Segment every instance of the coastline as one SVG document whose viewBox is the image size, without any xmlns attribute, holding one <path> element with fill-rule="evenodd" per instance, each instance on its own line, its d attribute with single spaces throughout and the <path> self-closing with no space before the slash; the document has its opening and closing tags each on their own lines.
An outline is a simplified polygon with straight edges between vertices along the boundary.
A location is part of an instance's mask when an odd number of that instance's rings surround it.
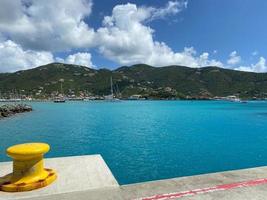
<svg viewBox="0 0 267 200">
<path fill-rule="evenodd" d="M 118 100 L 125 101 L 233 101 L 230 99 L 228 99 L 224 97 L 220 98 L 187 98 L 183 99 L 179 98 L 146 98 L 135 99 L 125 98 L 121 98 Z M 30 99 L 32 100 L 24 99 L 19 100 L 5 99 L 0 99 L 0 106 L 5 104 L 6 103 L 11 104 L 9 103 L 20 104 L 26 102 L 54 102 L 54 99 L 48 98 L 50 99 Z M 107 100 L 103 99 L 89 99 L 83 98 L 85 99 L 75 100 L 66 98 L 65 100 L 69 102 L 90 102 L 99 101 L 108 102 Z M 236 98 L 242 101 L 267 101 L 267 99 L 265 98 Z"/>
</svg>

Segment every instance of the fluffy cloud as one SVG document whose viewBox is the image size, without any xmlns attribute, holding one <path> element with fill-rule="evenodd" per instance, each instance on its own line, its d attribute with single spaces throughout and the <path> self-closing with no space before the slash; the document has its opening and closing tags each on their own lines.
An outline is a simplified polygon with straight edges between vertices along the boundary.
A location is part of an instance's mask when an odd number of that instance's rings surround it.
<svg viewBox="0 0 267 200">
<path fill-rule="evenodd" d="M 224 67 L 230 68 L 241 71 L 256 72 L 267 72 L 267 66 L 266 59 L 264 57 L 260 57 L 257 63 L 248 65 L 249 66 L 238 66 L 237 63 L 238 65 L 241 61 L 241 58 L 236 51 L 234 51 L 229 55 L 229 59 L 227 60 L 227 64 L 231 65 L 229 66 L 224 66 Z M 258 52 L 256 51 L 255 50 L 252 54 L 253 56 L 257 56 Z"/>
<path fill-rule="evenodd" d="M 229 55 L 229 60 L 228 58 L 227 63 L 230 65 L 235 65 L 239 63 L 240 63 L 241 59 L 240 55 L 239 57 L 236 51 L 234 51 L 230 53 L 232 54 Z"/>
<path fill-rule="evenodd" d="M 252 64 L 249 66 L 241 66 L 234 69 L 244 71 L 257 72 L 266 72 L 267 70 L 267 66 L 266 59 L 264 57 L 260 57 L 258 62 L 256 64 Z"/>
<path fill-rule="evenodd" d="M 183 0 L 181 1 L 169 1 L 166 5 L 165 7 L 161 8 L 156 8 L 152 7 L 144 8 L 145 12 L 149 12 L 150 18 L 149 16 L 149 21 L 151 21 L 157 19 L 165 18 L 165 17 L 170 15 L 174 15 L 180 12 L 186 8 L 187 8 L 188 1 Z"/>
<path fill-rule="evenodd" d="M 21 46 L 17 44 L 12 41 L 8 40 L 9 41 L 1 42 L 0 45 L 0 72 L 11 72 L 19 70 L 27 69 L 50 63 L 54 61 L 53 56 L 50 52 L 40 51 L 24 50 Z"/>
<path fill-rule="evenodd" d="M 154 44 L 152 36 L 153 30 L 149 27 L 142 25 L 141 22 L 148 18 L 149 14 L 144 9 L 138 10 L 135 4 L 127 4 L 123 5 L 119 5 L 113 8 L 112 16 L 106 16 L 103 21 L 103 27 L 97 30 L 97 39 L 100 51 L 104 56 L 121 64 L 130 64 L 139 62 L 144 60 L 147 55 L 151 54 Z"/>
<path fill-rule="evenodd" d="M 55 59 L 59 62 L 65 63 L 78 65 L 85 66 L 92 68 L 96 68 L 95 67 L 92 62 L 91 59 L 91 54 L 89 53 L 83 53 L 79 52 L 68 56 L 66 59 L 59 58 Z"/>
<path fill-rule="evenodd" d="M 67 56 L 66 59 L 58 58 L 54 59 L 53 54 L 50 52 L 44 51 L 40 51 L 24 50 L 21 46 L 10 40 L 8 40 L 4 42 L 0 42 L 0 72 L 13 72 L 15 71 L 28 69 L 47 64 L 57 61 L 58 62 L 80 65 L 90 67 L 92 68 L 95 67 L 92 63 L 91 58 L 91 54 L 89 53 L 77 53 Z"/>
<path fill-rule="evenodd" d="M 213 65 L 222 66 L 222 63 L 215 60 L 209 60 L 209 53 L 204 53 L 197 57 L 196 51 L 192 48 L 186 48 L 181 52 L 175 52 L 167 45 L 163 42 L 154 41 L 153 36 L 154 30 L 144 23 L 148 20 L 153 20 L 156 18 L 164 17 L 168 14 L 178 13 L 184 8 L 186 8 L 187 2 L 183 1 L 169 2 L 164 8 L 138 7 L 134 4 L 130 4 L 118 5 L 114 7 L 111 16 L 106 16 L 103 21 L 103 27 L 97 30 L 97 39 L 100 51 L 104 56 L 114 61 L 124 65 L 136 64 L 137 63 L 144 63 L 156 66 L 173 65 L 184 65 L 192 67 L 200 67 L 208 65 Z"/>
<path fill-rule="evenodd" d="M 196 51 L 193 47 L 187 48 L 183 48 L 185 49 L 181 52 L 173 52 L 167 45 L 163 43 L 155 42 L 153 51 L 151 56 L 147 58 L 146 62 L 145 63 L 155 66 L 177 65 L 188 66 L 197 68 L 199 67 L 212 66 L 216 66 L 223 67 L 222 63 L 218 61 L 213 59 L 209 59 L 209 53 L 205 52 L 198 56 Z"/>
<path fill-rule="evenodd" d="M 90 15 L 92 4 L 91 0 L 62 0 L 58 1 L 50 0 L 42 1 L 44 0 L 1 0 L 0 5 L 0 31 L 17 43 L 22 45 L 25 49 L 40 50 L 47 50 L 52 51 L 67 50 L 73 48 L 89 47 L 93 44 L 94 30 L 88 27 L 88 25 L 84 22 L 84 18 Z"/>
</svg>

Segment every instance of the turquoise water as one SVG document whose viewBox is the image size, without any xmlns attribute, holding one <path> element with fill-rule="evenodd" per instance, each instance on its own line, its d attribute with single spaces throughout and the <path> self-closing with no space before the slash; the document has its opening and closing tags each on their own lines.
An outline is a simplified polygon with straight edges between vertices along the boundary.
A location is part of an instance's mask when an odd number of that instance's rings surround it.
<svg viewBox="0 0 267 200">
<path fill-rule="evenodd" d="M 120 184 L 131 183 L 213 172 L 267 165 L 267 102 L 250 102 L 246 104 L 217 101 L 123 101 L 118 103 L 106 102 L 69 102 L 64 104 L 46 103 L 32 103 L 34 111 L 30 113 L 20 114 L 0 121 L 0 162 L 8 159 L 3 151 L 9 146 L 18 143 L 40 141 L 49 143 L 53 147 L 46 157 L 53 157 L 92 154 L 101 154 Z"/>
</svg>

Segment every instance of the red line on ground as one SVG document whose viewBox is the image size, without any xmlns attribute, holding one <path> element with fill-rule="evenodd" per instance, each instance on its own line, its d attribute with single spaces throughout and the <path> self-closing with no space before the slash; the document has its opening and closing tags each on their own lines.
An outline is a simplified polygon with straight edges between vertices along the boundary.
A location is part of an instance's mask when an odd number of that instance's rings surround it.
<svg viewBox="0 0 267 200">
<path fill-rule="evenodd" d="M 167 200 L 171 199 L 180 198 L 187 196 L 193 196 L 198 194 L 209 193 L 217 191 L 223 191 L 238 188 L 254 186 L 263 184 L 267 184 L 267 178 L 263 178 L 265 179 L 259 179 L 246 181 L 242 182 L 234 183 L 229 184 L 219 185 L 212 187 L 191 190 L 189 191 L 177 192 L 165 194 L 160 194 L 153 196 L 140 198 L 136 200 Z"/>
</svg>

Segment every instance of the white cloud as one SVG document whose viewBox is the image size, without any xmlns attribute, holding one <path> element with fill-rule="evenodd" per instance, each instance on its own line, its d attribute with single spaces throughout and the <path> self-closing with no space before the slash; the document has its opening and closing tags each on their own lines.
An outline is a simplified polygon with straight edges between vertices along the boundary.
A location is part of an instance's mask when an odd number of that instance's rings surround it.
<svg viewBox="0 0 267 200">
<path fill-rule="evenodd" d="M 231 52 L 231 54 L 229 55 L 229 59 L 227 61 L 228 64 L 231 65 L 235 65 L 241 62 L 241 57 L 239 56 L 238 55 L 236 51 L 235 51 Z"/>
<path fill-rule="evenodd" d="M 13 42 L 13 41 L 8 40 L 0 43 L 0 72 L 11 72 L 19 70 L 27 69 L 35 67 L 53 62 L 53 56 L 50 52 L 40 51 L 25 50 L 19 45 Z"/>
<path fill-rule="evenodd" d="M 205 52 L 203 53 L 198 57 L 200 58 L 197 58 L 198 63 L 198 67 L 214 66 L 219 67 L 223 67 L 223 63 L 214 59 L 210 59 L 209 57 L 209 53 Z"/>
<path fill-rule="evenodd" d="M 166 7 L 161 9 L 141 7 L 139 8 L 134 4 L 130 4 L 118 5 L 114 7 L 111 16 L 106 16 L 103 21 L 103 27 L 98 29 L 96 34 L 100 52 L 106 57 L 114 61 L 124 65 L 129 65 L 139 63 L 144 63 L 156 66 L 175 65 L 183 65 L 193 67 L 201 67 L 207 65 L 213 65 L 222 66 L 222 63 L 215 60 L 210 60 L 208 52 L 199 56 L 198 57 L 194 48 L 186 48 L 181 52 L 175 52 L 167 45 L 163 42 L 154 41 L 153 36 L 154 30 L 148 26 L 144 24 L 146 20 L 165 15 L 173 10 L 174 4 L 177 8 L 178 1 L 175 2 L 169 2 Z M 171 12 L 180 12 L 181 8 L 180 7 Z M 162 13 L 156 15 L 154 13 Z"/>
<path fill-rule="evenodd" d="M 241 66 L 234 69 L 242 71 L 257 72 L 266 72 L 267 70 L 267 66 L 266 59 L 264 57 L 260 57 L 258 62 L 256 64 L 252 64 L 249 66 Z"/>
<path fill-rule="evenodd" d="M 52 51 L 67 50 L 73 48 L 89 47 L 93 44 L 94 30 L 88 27 L 84 20 L 91 12 L 92 3 L 91 0 L 59 0 L 61 1 L 49 0 L 44 1 L 42 0 L 0 0 L 0 31 L 17 43 L 22 45 L 25 49 L 40 50 L 47 50 Z"/>
<path fill-rule="evenodd" d="M 178 13 L 187 8 L 188 1 L 186 0 L 179 0 L 181 1 L 175 0 L 177 1 L 169 1 L 166 5 L 165 7 L 161 8 L 156 8 L 152 7 L 144 8 L 147 12 L 151 12 L 149 14 L 150 16 L 149 22 L 150 21 L 157 19 L 165 18 L 166 16 L 178 14 Z"/>
<path fill-rule="evenodd" d="M 142 61 L 147 56 L 145 55 L 151 54 L 153 47 L 153 40 L 152 36 L 153 30 L 149 27 L 143 25 L 140 23 L 148 17 L 145 13 L 144 15 L 144 10 L 138 10 L 135 4 L 126 4 L 124 5 L 118 5 L 113 8 L 112 16 L 106 16 L 103 21 L 104 27 L 98 29 L 97 34 L 97 39 L 99 44 L 100 52 L 105 56 L 110 59 L 118 62 L 121 64 L 125 64 L 136 63 Z"/>
<path fill-rule="evenodd" d="M 59 62 L 61 62 L 69 64 L 73 64 L 77 65 L 86 66 L 91 68 L 95 68 L 95 67 L 92 62 L 91 59 L 91 54 L 89 53 L 83 52 L 79 52 L 68 56 L 67 57 L 66 59 L 59 58 L 55 59 Z"/>
<path fill-rule="evenodd" d="M 24 50 L 21 46 L 10 40 L 8 40 L 4 42 L 0 42 L 0 73 L 3 72 L 12 72 L 20 70 L 24 70 L 55 62 L 55 61 L 69 64 L 73 64 L 85 66 L 93 68 L 95 67 L 92 62 L 91 59 L 91 54 L 86 52 L 80 53 L 80 52 L 67 56 L 66 59 L 58 58 L 54 59 L 52 52 L 42 51 Z"/>
</svg>

